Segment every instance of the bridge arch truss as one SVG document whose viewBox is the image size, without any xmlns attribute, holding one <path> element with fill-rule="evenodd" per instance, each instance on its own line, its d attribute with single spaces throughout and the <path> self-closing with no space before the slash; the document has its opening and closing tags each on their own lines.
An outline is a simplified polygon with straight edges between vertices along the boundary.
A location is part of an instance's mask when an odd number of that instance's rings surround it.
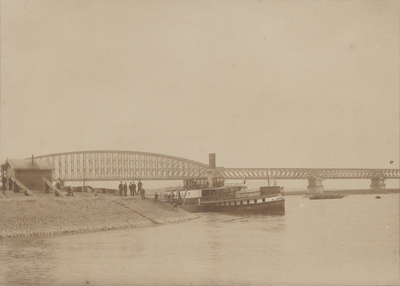
<svg viewBox="0 0 400 286">
<path fill-rule="evenodd" d="M 154 153 L 131 151 L 110 151 L 103 150 L 99 151 L 82 151 L 52 154 L 34 157 L 34 159 L 49 159 L 54 165 L 55 169 L 53 173 L 53 178 L 56 179 L 60 178 L 66 181 L 107 181 L 130 180 L 179 180 L 197 177 L 205 177 L 209 166 L 206 164 L 182 158 Z"/>
</svg>

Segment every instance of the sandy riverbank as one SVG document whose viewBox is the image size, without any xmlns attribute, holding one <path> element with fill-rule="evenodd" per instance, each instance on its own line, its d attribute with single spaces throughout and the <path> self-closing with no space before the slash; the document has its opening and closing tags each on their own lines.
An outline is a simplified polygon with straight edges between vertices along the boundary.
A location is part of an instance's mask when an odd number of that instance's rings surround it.
<svg viewBox="0 0 400 286">
<path fill-rule="evenodd" d="M 150 200 L 141 200 L 138 196 L 132 197 L 121 197 L 111 194 L 98 194 L 98 195 L 83 193 L 75 193 L 75 197 L 65 199 L 51 195 L 39 195 L 37 199 L 21 195 L 17 195 L 7 192 L 6 194 L 7 198 L 1 198 L 0 203 L 0 237 L 30 236 L 72 233 L 110 230 L 117 229 L 142 227 L 179 222 L 197 218 L 197 216 L 180 209 L 174 209 L 170 204 L 154 203 Z"/>
</svg>

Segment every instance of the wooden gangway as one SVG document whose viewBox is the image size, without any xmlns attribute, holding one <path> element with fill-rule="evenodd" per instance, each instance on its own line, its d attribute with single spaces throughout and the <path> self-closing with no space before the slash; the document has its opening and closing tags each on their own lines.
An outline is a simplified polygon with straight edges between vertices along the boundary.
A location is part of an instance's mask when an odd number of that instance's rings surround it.
<svg viewBox="0 0 400 286">
<path fill-rule="evenodd" d="M 11 180 L 20 188 L 30 196 L 35 197 L 33 198 L 37 198 L 37 196 L 31 191 L 26 187 L 19 181 L 15 178 L 14 177 L 10 177 Z"/>
<path fill-rule="evenodd" d="M 45 184 L 45 186 L 47 186 L 55 192 L 60 196 L 64 198 L 68 198 L 63 194 L 63 192 L 54 186 L 50 181 L 43 177 L 42 179 Z"/>
</svg>

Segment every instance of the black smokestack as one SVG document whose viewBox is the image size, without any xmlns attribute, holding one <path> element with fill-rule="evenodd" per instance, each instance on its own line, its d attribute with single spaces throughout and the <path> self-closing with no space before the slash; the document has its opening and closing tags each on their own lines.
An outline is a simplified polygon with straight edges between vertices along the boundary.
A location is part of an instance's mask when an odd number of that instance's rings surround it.
<svg viewBox="0 0 400 286">
<path fill-rule="evenodd" d="M 214 153 L 210 153 L 209 156 L 209 167 L 213 169 L 217 168 L 216 167 L 216 154 Z"/>
</svg>

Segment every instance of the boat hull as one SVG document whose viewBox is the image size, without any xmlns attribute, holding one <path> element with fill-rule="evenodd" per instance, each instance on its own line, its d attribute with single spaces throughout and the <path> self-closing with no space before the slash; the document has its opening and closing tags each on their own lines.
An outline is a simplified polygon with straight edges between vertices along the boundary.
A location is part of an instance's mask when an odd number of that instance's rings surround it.
<svg viewBox="0 0 400 286">
<path fill-rule="evenodd" d="M 313 197 L 309 197 L 310 200 L 314 200 L 329 199 L 341 199 L 345 196 L 343 195 L 339 195 L 341 196 L 329 196 L 323 197 L 325 196 Z"/>
<path fill-rule="evenodd" d="M 264 214 L 285 215 L 285 199 L 280 199 L 278 200 L 271 201 L 260 203 L 249 204 L 239 205 L 218 205 L 214 204 L 194 205 L 181 205 L 178 207 L 189 212 L 209 212 L 232 213 L 238 213 L 243 214 L 247 213 L 252 214 Z"/>
</svg>

